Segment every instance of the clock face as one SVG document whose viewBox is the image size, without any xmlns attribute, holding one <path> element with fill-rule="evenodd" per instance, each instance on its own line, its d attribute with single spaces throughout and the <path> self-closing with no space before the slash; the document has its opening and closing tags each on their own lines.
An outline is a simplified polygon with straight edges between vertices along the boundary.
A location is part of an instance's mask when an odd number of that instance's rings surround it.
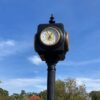
<svg viewBox="0 0 100 100">
<path fill-rule="evenodd" d="M 50 46 L 54 45 L 58 43 L 60 39 L 60 35 L 59 31 L 55 28 L 51 27 L 47 27 L 49 28 L 46 28 L 41 32 L 40 37 L 41 42 L 46 45 Z"/>
</svg>

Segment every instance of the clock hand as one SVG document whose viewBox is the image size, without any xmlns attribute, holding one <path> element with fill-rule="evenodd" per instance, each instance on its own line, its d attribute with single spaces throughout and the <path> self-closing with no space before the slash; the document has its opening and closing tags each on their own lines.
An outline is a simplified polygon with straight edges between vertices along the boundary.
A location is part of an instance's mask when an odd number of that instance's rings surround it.
<svg viewBox="0 0 100 100">
<path fill-rule="evenodd" d="M 47 31 L 48 35 L 47 39 L 48 37 L 48 40 L 50 40 L 52 34 L 50 34 L 52 33 Z"/>
<path fill-rule="evenodd" d="M 52 31 L 49 35 L 49 38 L 52 39 L 54 38 L 53 35 Z"/>
</svg>

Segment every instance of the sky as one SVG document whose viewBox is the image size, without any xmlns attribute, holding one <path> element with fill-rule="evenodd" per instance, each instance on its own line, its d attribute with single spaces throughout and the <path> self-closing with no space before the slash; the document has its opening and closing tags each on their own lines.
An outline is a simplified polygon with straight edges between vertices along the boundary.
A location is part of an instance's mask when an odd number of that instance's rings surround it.
<svg viewBox="0 0 100 100">
<path fill-rule="evenodd" d="M 10 94 L 15 93 L 20 93 L 21 90 L 25 90 L 27 92 L 39 92 L 45 90 L 47 86 L 46 87 L 47 81 L 47 66 L 45 62 L 41 61 L 41 60 L 36 52 L 35 53 L 34 46 L 34 35 L 36 34 L 38 25 L 44 23 L 48 23 L 50 15 L 53 14 L 57 23 L 63 23 L 64 25 L 65 30 L 69 33 L 69 51 L 66 55 L 65 61 L 61 61 L 57 64 L 56 69 L 56 79 L 64 80 L 68 78 L 72 78 L 77 80 L 78 84 L 85 84 L 88 92 L 95 90 L 99 91 L 100 89 L 100 0 L 0 0 L 0 79 L 3 83 L 0 83 L 0 87 L 9 91 Z"/>
</svg>

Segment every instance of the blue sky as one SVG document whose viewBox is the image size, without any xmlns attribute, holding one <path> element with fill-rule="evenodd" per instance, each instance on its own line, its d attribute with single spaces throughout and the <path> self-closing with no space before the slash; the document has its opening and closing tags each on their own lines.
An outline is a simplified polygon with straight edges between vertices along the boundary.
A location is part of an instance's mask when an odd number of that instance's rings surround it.
<svg viewBox="0 0 100 100">
<path fill-rule="evenodd" d="M 61 22 L 65 25 L 65 29 L 69 34 L 69 51 L 66 55 L 66 59 L 63 61 L 58 63 L 57 66 L 56 79 L 60 79 L 63 80 L 67 78 L 75 78 L 79 84 L 85 84 L 88 92 L 89 91 L 96 90 L 100 90 L 100 35 L 100 0 L 0 0 L 0 79 L 2 82 L 0 86 L 1 87 L 8 90 L 11 95 L 14 91 L 15 92 L 19 93 L 22 89 L 26 90 L 26 92 L 33 91 L 38 92 L 42 90 L 46 89 L 47 67 L 45 63 L 41 61 L 36 52 L 35 52 L 33 47 L 34 35 L 37 31 L 37 25 L 41 23 L 48 23 L 49 18 L 52 12 L 54 14 L 56 22 Z"/>
</svg>

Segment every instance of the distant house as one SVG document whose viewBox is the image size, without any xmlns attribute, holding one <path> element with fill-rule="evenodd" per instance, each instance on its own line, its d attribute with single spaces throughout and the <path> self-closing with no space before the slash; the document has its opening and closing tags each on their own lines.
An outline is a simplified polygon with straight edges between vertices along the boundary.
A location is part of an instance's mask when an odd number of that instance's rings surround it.
<svg viewBox="0 0 100 100">
<path fill-rule="evenodd" d="M 31 96 L 27 99 L 30 100 L 41 100 L 39 96 Z"/>
</svg>

